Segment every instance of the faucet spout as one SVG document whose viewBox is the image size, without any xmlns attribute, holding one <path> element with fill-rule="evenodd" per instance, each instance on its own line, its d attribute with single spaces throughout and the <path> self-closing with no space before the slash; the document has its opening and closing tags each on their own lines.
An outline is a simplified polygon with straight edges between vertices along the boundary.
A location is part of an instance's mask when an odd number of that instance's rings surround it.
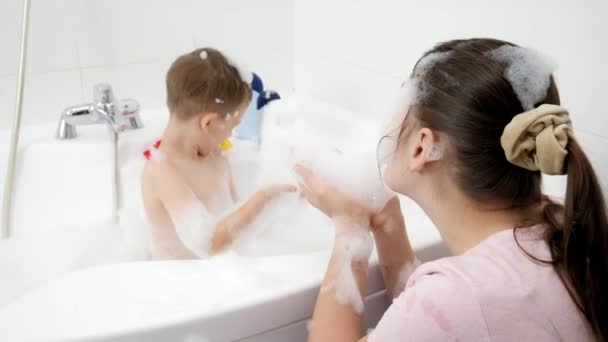
<svg viewBox="0 0 608 342">
<path fill-rule="evenodd" d="M 56 134 L 57 138 L 62 140 L 67 139 L 74 139 L 77 135 L 76 126 L 82 125 L 101 124 L 108 124 L 113 132 L 117 133 L 126 129 L 138 129 L 143 128 L 143 122 L 139 113 L 140 107 L 138 102 L 131 99 L 117 100 L 110 85 L 101 83 L 95 86 L 93 94 L 94 99 L 92 103 L 74 106 L 66 108 L 63 112 L 58 123 Z"/>
<path fill-rule="evenodd" d="M 72 139 L 76 137 L 76 125 L 84 125 L 96 123 L 98 120 L 94 107 L 90 104 L 85 104 L 83 105 L 79 105 L 66 108 L 63 112 L 59 121 L 56 134 L 58 139 Z"/>
</svg>

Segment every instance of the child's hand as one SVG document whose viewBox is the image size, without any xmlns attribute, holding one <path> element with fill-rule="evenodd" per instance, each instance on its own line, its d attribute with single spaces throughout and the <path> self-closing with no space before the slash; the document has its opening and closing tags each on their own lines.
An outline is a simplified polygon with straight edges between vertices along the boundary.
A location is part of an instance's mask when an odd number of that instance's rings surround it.
<svg viewBox="0 0 608 342">
<path fill-rule="evenodd" d="M 294 185 L 288 184 L 277 184 L 275 185 L 271 185 L 266 187 L 261 190 L 264 195 L 268 198 L 270 199 L 274 197 L 283 193 L 295 192 L 298 188 Z"/>
<path fill-rule="evenodd" d="M 294 171 L 302 177 L 302 183 L 300 187 L 303 195 L 310 203 L 331 218 L 342 217 L 353 217 L 369 219 L 370 211 L 335 188 L 322 182 L 308 169 L 300 165 L 296 165 Z"/>
</svg>

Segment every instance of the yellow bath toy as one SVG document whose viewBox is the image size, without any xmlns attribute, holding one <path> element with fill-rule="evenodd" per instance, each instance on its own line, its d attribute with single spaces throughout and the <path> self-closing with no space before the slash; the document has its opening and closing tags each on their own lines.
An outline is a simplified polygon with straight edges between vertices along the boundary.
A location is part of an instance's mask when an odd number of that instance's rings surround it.
<svg viewBox="0 0 608 342">
<path fill-rule="evenodd" d="M 226 151 L 232 148 L 233 145 L 229 139 L 226 139 L 220 143 L 220 147 L 222 151 Z"/>
</svg>

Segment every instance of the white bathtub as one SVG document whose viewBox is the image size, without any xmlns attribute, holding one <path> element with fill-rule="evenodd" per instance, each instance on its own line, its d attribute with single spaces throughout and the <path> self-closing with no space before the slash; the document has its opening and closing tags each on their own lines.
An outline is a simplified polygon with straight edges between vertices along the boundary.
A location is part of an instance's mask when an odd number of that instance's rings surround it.
<svg viewBox="0 0 608 342">
<path fill-rule="evenodd" d="M 332 233 L 329 229 L 302 243 L 301 249 L 244 252 L 236 250 L 208 260 L 112 263 L 121 261 L 122 256 L 113 257 L 104 244 L 118 227 L 111 225 L 111 151 L 107 131 L 101 126 L 79 128 L 78 140 L 63 142 L 54 140 L 54 124 L 26 128 L 23 133 L 12 217 L 14 240 L 0 243 L 0 310 L 0 338 L 4 341 L 61 341 L 65 340 L 116 341 L 304 341 L 307 335 L 306 322 L 310 317 L 328 257 Z M 265 118 L 264 141 L 272 141 L 273 127 L 290 118 L 281 111 L 305 113 L 312 122 L 328 127 L 323 123 L 353 121 L 353 114 L 303 96 L 287 95 L 280 110 L 271 110 Z M 438 234 L 424 214 L 410 201 L 402 200 L 412 245 L 423 261 L 447 255 Z M 373 256 L 366 307 L 365 328 L 373 327 L 389 304 L 383 294 L 382 279 Z M 147 110 L 142 113 L 147 128 L 141 131 L 124 133 L 121 139 L 121 152 L 129 154 L 134 143 L 160 135 L 167 113 Z M 248 160 L 238 160 L 236 170 L 248 170 L 242 174 L 235 174 L 236 181 L 246 179 L 255 167 Z M 15 252 L 15 242 L 36 246 L 34 256 Z M 0 164 L 5 161 L 7 137 L 0 133 Z M 108 252 L 100 263 L 90 256 Z M 86 265 L 73 258 L 78 255 L 87 255 Z"/>
</svg>

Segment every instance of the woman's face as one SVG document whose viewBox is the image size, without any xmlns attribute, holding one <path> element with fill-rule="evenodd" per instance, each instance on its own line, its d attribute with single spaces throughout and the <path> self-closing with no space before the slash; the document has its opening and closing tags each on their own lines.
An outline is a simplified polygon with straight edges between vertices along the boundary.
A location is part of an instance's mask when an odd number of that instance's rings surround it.
<svg viewBox="0 0 608 342">
<path fill-rule="evenodd" d="M 388 157 L 382 166 L 381 164 L 381 172 L 384 184 L 395 192 L 408 195 L 407 194 L 408 185 L 411 181 L 408 176 L 410 174 L 409 169 L 408 154 L 407 154 L 409 143 L 409 136 L 406 131 L 400 138 L 398 130 L 395 138 L 391 138 L 391 146 L 386 146 L 387 149 L 391 148 L 392 152 L 389 158 Z"/>
<path fill-rule="evenodd" d="M 410 79 L 403 83 L 396 97 L 394 105 L 389 116 L 383 125 L 381 139 L 378 146 L 378 163 L 384 183 L 393 191 L 403 193 L 403 178 L 407 176 L 408 171 L 406 156 L 407 146 L 407 142 L 410 130 L 403 130 L 406 119 L 411 122 L 415 119 L 411 113 L 413 106 L 417 101 L 418 97 L 418 84 L 416 80 Z"/>
<path fill-rule="evenodd" d="M 382 137 L 378 146 L 378 163 L 384 184 L 393 191 L 406 195 L 417 186 L 421 179 L 417 175 L 428 172 L 430 165 L 443 158 L 442 140 L 440 134 L 427 127 L 422 127 L 419 123 L 416 113 L 421 110 L 419 90 L 420 88 L 418 79 L 410 79 L 403 84 L 399 93 L 396 105 L 392 111 L 393 113 L 386 122 L 382 131 Z"/>
<path fill-rule="evenodd" d="M 430 176 L 434 175 L 438 168 L 441 164 L 440 160 L 443 159 L 444 147 L 447 142 L 447 137 L 441 138 L 441 134 L 427 127 L 424 127 L 419 124 L 417 119 L 411 112 L 416 110 L 415 107 L 411 107 L 409 116 L 403 123 L 404 127 L 397 139 L 393 139 L 393 152 L 382 166 L 382 175 L 384 183 L 393 191 L 411 197 L 413 189 L 420 186 L 422 181 Z"/>
<path fill-rule="evenodd" d="M 395 192 L 403 193 L 403 178 L 407 176 L 407 160 L 406 155 L 408 135 L 408 131 L 403 131 L 402 127 L 405 123 L 408 111 L 408 108 L 393 116 L 385 127 L 382 137 L 378 146 L 378 164 L 380 168 L 382 179 L 386 186 Z"/>
</svg>

